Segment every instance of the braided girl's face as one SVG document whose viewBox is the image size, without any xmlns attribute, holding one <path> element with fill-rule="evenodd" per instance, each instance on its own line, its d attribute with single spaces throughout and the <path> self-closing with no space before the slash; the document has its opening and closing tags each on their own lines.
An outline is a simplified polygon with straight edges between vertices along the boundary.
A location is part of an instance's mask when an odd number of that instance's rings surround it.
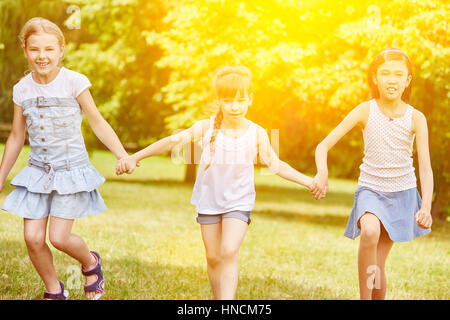
<svg viewBox="0 0 450 320">
<path fill-rule="evenodd" d="M 244 118 L 252 101 L 252 94 L 249 96 L 247 92 L 241 93 L 239 90 L 234 98 L 220 98 L 219 100 L 223 115 L 224 119 L 235 121 L 242 120 L 240 119 Z"/>
</svg>

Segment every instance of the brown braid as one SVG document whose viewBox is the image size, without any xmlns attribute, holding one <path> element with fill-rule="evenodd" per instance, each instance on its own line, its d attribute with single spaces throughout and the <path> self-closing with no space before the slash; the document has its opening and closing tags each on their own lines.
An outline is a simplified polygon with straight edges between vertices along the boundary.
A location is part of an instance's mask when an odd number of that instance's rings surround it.
<svg viewBox="0 0 450 320">
<path fill-rule="evenodd" d="M 242 77 L 245 77 L 249 79 L 249 89 L 251 92 L 251 73 L 249 69 L 243 66 L 228 66 L 220 69 L 217 73 L 215 81 L 216 93 L 217 97 L 221 96 L 220 95 L 217 86 L 217 80 L 231 74 L 237 74 Z M 206 165 L 204 170 L 208 169 L 212 163 L 215 150 L 215 140 L 218 133 L 220 129 L 223 119 L 223 113 L 219 105 L 219 110 L 216 115 L 214 120 L 213 129 L 211 134 L 210 145 L 210 159 L 208 164 Z"/>
<path fill-rule="evenodd" d="M 213 128 L 210 141 L 210 159 L 204 170 L 207 170 L 210 166 L 212 162 L 214 154 L 215 148 L 215 140 L 222 123 L 223 118 L 223 114 L 221 109 L 220 108 L 216 115 L 214 121 Z"/>
</svg>

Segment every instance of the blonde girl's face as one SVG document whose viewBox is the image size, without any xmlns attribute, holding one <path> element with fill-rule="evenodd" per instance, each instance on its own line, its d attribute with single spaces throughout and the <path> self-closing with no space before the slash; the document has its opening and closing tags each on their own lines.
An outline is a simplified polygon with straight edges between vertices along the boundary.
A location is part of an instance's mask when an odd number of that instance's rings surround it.
<svg viewBox="0 0 450 320">
<path fill-rule="evenodd" d="M 244 118 L 248 110 L 248 108 L 252 102 L 252 94 L 249 96 L 247 92 L 243 94 L 238 91 L 234 98 L 221 98 L 219 99 L 221 110 L 222 108 L 223 117 L 229 120 L 234 121 Z"/>
<path fill-rule="evenodd" d="M 376 85 L 377 85 L 380 96 L 381 97 L 388 100 L 393 100 L 400 99 L 406 87 L 410 84 L 412 76 L 408 73 L 408 69 L 405 62 L 402 60 L 388 60 L 379 66 L 373 80 Z"/>
<path fill-rule="evenodd" d="M 42 76 L 47 76 L 56 70 L 57 70 L 58 64 L 64 53 L 64 46 L 60 44 L 57 37 L 51 34 L 45 33 L 40 33 L 29 36 L 26 42 L 26 46 L 23 48 L 25 56 L 31 68 L 38 74 Z"/>
</svg>

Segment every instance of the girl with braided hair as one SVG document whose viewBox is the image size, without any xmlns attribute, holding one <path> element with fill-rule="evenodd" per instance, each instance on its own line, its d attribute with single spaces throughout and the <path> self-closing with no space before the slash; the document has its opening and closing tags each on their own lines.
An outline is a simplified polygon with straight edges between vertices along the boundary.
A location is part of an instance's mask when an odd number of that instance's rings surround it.
<svg viewBox="0 0 450 320">
<path fill-rule="evenodd" d="M 117 167 L 117 174 L 132 173 L 139 161 L 144 158 L 169 151 L 181 143 L 186 143 L 193 140 L 201 142 L 202 150 L 198 173 L 194 187 L 191 202 L 195 206 L 198 213 L 197 221 L 201 226 L 201 231 L 206 253 L 208 275 L 212 290 L 215 299 L 234 299 L 238 281 L 238 252 L 250 221 L 250 213 L 254 206 L 255 200 L 254 175 L 254 164 L 258 154 L 262 163 L 268 166 L 271 171 L 282 177 L 311 189 L 313 179 L 300 173 L 278 158 L 271 146 L 265 129 L 247 119 L 246 114 L 253 97 L 251 72 L 245 66 L 228 66 L 219 70 L 214 81 L 214 86 L 218 111 L 214 117 L 196 122 L 192 127 L 176 134 L 162 139 L 129 157 L 121 160 Z"/>
</svg>

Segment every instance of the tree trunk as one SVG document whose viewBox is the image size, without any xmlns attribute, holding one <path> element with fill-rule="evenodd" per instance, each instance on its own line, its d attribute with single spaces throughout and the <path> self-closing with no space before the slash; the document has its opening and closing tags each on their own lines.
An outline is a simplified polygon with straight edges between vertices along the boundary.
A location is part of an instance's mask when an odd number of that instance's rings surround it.
<svg viewBox="0 0 450 320">
<path fill-rule="evenodd" d="M 433 201 L 431 214 L 432 214 L 433 221 L 442 222 L 446 220 L 446 211 L 449 209 L 447 208 L 450 204 L 450 185 L 444 182 L 442 185 L 437 184 L 436 197 L 434 201 Z M 443 177 L 441 180 L 445 180 Z"/>
<path fill-rule="evenodd" d="M 195 182 L 196 174 L 196 156 L 195 158 L 196 150 L 195 145 L 192 141 L 189 147 L 183 149 L 191 152 L 187 152 L 184 156 L 187 164 L 186 163 L 186 168 L 184 182 L 189 183 L 193 183 Z"/>
<path fill-rule="evenodd" d="M 447 159 L 445 159 L 441 168 L 440 167 L 441 171 L 435 174 L 435 189 L 436 195 L 434 200 L 432 204 L 432 210 L 431 212 L 433 220 L 442 222 L 446 220 L 447 212 L 449 211 L 450 201 L 450 184 L 447 180 L 446 174 L 450 168 L 448 168 L 450 161 Z"/>
<path fill-rule="evenodd" d="M 448 150 L 445 150 L 445 146 L 441 145 L 440 140 L 433 134 L 429 134 L 429 144 L 431 153 L 430 156 L 438 161 L 431 162 L 433 163 L 434 187 L 435 197 L 432 203 L 431 213 L 434 222 L 442 222 L 446 220 L 446 211 L 449 211 L 446 207 L 450 205 L 450 186 L 447 180 L 446 175 L 449 169 L 449 162 L 446 157 L 448 156 Z M 435 100 L 436 94 L 434 94 L 434 85 L 432 81 L 428 80 L 424 81 L 425 87 L 425 91 L 429 93 L 426 98 L 424 105 L 424 114 L 426 115 L 427 125 L 430 130 L 429 132 L 432 133 L 433 123 L 436 119 L 436 114 L 437 110 L 435 110 Z M 437 147 L 440 149 L 433 149 Z"/>
</svg>

